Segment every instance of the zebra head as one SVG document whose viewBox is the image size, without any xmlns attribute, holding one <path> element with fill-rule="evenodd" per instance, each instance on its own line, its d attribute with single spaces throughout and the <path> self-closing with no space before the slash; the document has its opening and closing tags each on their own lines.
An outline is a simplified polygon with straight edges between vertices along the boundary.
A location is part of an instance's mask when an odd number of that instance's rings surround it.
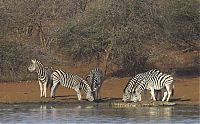
<svg viewBox="0 0 200 124">
<path fill-rule="evenodd" d="M 122 100 L 125 102 L 130 99 L 131 90 L 134 85 L 130 82 L 132 79 L 130 79 L 123 90 L 123 96 Z"/>
<path fill-rule="evenodd" d="M 134 90 L 131 94 L 131 101 L 136 102 L 141 101 L 141 94 L 140 94 L 135 91 Z"/>
<path fill-rule="evenodd" d="M 93 85 L 91 87 L 93 91 L 94 92 L 99 89 L 100 89 L 101 85 L 101 83 L 96 80 L 95 79 L 93 84 L 92 82 Z M 100 80 L 99 79 L 99 81 L 100 81 Z"/>
<path fill-rule="evenodd" d="M 139 96 L 135 95 L 132 95 L 131 97 L 131 101 L 135 102 L 139 101 Z"/>
<path fill-rule="evenodd" d="M 89 101 L 94 101 L 94 97 L 92 93 L 92 91 L 88 91 L 90 92 L 87 92 L 86 97 Z"/>
<path fill-rule="evenodd" d="M 122 101 L 127 102 L 128 99 L 130 99 L 130 94 L 126 92 L 126 93 L 123 94 L 123 96 Z"/>
<path fill-rule="evenodd" d="M 31 60 L 32 63 L 28 68 L 29 71 L 32 72 L 36 71 L 36 67 L 37 65 L 36 66 L 37 61 L 36 58 L 35 60 Z"/>
<path fill-rule="evenodd" d="M 126 101 L 130 99 L 130 94 L 129 87 L 125 86 L 127 87 L 125 87 L 123 93 L 124 91 L 122 101 L 126 102 Z"/>
</svg>

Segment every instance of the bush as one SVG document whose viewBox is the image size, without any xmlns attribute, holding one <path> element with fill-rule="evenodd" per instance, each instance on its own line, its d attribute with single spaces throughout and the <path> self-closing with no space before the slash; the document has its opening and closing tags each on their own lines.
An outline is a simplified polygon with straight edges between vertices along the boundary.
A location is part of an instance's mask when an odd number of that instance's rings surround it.
<svg viewBox="0 0 200 124">
<path fill-rule="evenodd" d="M 149 58 L 149 54 L 143 46 L 146 43 L 150 41 L 159 42 L 165 42 L 174 41 L 170 43 L 182 45 L 186 43 L 199 37 L 199 14 L 197 5 L 200 3 L 196 0 L 185 0 L 163 1 L 145 0 L 141 1 L 135 0 L 128 0 L 124 1 L 120 0 L 107 0 L 100 8 L 96 9 L 93 8 L 88 10 L 82 17 L 83 18 L 74 19 L 70 22 L 62 29 L 58 32 L 57 39 L 59 45 L 60 43 L 60 48 L 64 50 L 66 53 L 70 53 L 74 59 L 87 58 L 92 58 L 100 53 L 102 56 L 105 51 L 109 49 L 112 56 L 109 61 L 110 61 L 129 71 L 130 70 L 135 70 L 135 72 L 139 72 L 143 70 L 147 69 L 152 66 L 146 63 Z"/>
<path fill-rule="evenodd" d="M 31 63 L 31 59 L 37 59 L 41 61 L 42 61 L 43 64 L 47 65 L 53 61 L 52 57 L 48 52 L 44 51 L 36 45 L 30 44 L 25 44 L 14 42 L 9 42 L 1 41 L 0 44 L 0 58 L 1 56 L 0 63 L 0 81 L 18 81 L 32 79 L 36 79 L 36 75 L 28 71 L 28 67 Z"/>
<path fill-rule="evenodd" d="M 9 81 L 10 80 L 15 80 L 17 78 L 23 79 L 26 75 L 27 73 L 27 66 L 24 65 L 27 65 L 27 60 L 29 57 L 28 53 L 26 52 L 27 50 L 23 45 L 13 42 L 0 42 L 0 57 L 1 55 L 0 64 L 0 77 L 7 77 Z"/>
</svg>

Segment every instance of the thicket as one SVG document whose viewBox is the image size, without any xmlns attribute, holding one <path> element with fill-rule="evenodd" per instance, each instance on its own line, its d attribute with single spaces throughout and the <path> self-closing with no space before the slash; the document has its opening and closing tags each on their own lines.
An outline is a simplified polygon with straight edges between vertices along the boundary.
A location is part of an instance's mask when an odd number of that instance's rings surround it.
<svg viewBox="0 0 200 124">
<path fill-rule="evenodd" d="M 57 40 L 60 46 L 60 48 L 70 54 L 76 60 L 92 58 L 101 56 L 111 63 L 117 64 L 118 65 L 127 71 L 138 73 L 139 72 L 152 67 L 154 65 L 148 62 L 150 54 L 144 47 L 145 43 L 152 42 L 156 43 L 163 42 L 169 42 L 175 45 L 181 49 L 186 49 L 199 50 L 199 48 L 192 44 L 191 41 L 200 39 L 199 31 L 200 31 L 199 5 L 200 5 L 198 0 L 176 0 L 170 1 L 148 0 L 144 0 L 140 1 L 136 0 L 108 0 L 104 1 L 102 6 L 98 8 L 90 8 L 81 18 L 70 20 L 72 21 L 67 22 L 66 26 L 57 33 Z"/>
<path fill-rule="evenodd" d="M 27 60 L 29 59 L 30 55 L 30 53 L 26 47 L 21 44 L 13 42 L 2 42 L 4 41 L 0 42 L 0 69 L 1 81 L 7 80 L 7 79 L 11 80 L 15 80 L 17 78 L 22 79 L 26 77 L 27 71 L 26 73 L 27 67 Z"/>
<path fill-rule="evenodd" d="M 54 1 L 50 0 L 0 0 L 0 61 L 0 81 L 10 81 L 25 80 L 28 78 L 32 78 L 31 74 L 26 70 L 29 65 L 31 59 L 37 59 L 42 61 L 48 67 L 47 63 L 54 61 L 56 57 L 51 54 L 54 48 L 55 37 L 52 37 L 51 34 L 59 29 L 67 19 L 72 18 L 78 13 L 84 12 L 86 6 L 89 1 L 87 0 L 58 0 Z"/>
<path fill-rule="evenodd" d="M 28 67 L 31 63 L 31 59 L 39 59 L 46 67 L 49 63 L 54 62 L 55 58 L 56 57 L 52 57 L 50 53 L 45 50 L 40 48 L 38 45 L 32 44 L 24 44 L 19 42 L 9 41 L 1 41 L 0 44 L 0 81 L 16 81 L 21 80 L 19 81 L 30 79 L 36 79 L 37 77 L 38 76 L 28 71 Z"/>
<path fill-rule="evenodd" d="M 200 8 L 199 10 L 200 0 L 172 0 L 168 1 L 160 0 L 58 0 L 54 1 L 50 0 L 39 0 L 35 1 L 31 0 L 0 0 L 0 58 L 0 80 L 23 80 L 31 77 L 27 71 L 27 67 L 32 59 L 36 58 L 44 62 L 55 61 L 52 59 L 59 58 L 56 54 L 57 52 L 61 52 L 67 56 L 71 56 L 74 61 L 87 60 L 96 60 L 100 63 L 105 63 L 105 72 L 115 65 L 127 72 L 137 73 L 149 69 L 155 65 L 148 60 L 152 57 L 150 50 L 146 48 L 146 44 L 157 44 L 165 42 L 177 46 L 175 48 L 186 51 L 191 51 L 195 50 L 199 51 L 199 47 L 192 42 L 195 41 L 199 41 L 200 37 Z M 162 61 L 165 56 L 166 51 L 160 53 Z M 59 62 L 57 60 L 54 64 Z"/>
</svg>

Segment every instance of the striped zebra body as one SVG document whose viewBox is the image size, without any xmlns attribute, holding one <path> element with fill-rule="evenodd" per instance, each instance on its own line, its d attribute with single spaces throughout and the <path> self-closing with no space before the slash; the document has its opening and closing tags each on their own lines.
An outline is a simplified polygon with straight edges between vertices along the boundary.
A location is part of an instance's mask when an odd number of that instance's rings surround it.
<svg viewBox="0 0 200 124">
<path fill-rule="evenodd" d="M 153 72 L 155 73 L 150 76 L 146 76 L 149 78 L 145 78 L 137 83 L 134 88 L 133 86 L 132 93 L 132 98 L 133 96 L 132 100 L 135 102 L 140 100 L 139 97 L 141 97 L 141 93 L 146 89 L 150 90 L 151 96 L 152 96 L 154 101 L 156 101 L 155 94 L 155 90 L 161 90 L 165 88 L 167 90 L 164 93 L 164 95 L 162 101 L 169 101 L 169 99 L 172 93 L 173 96 L 173 87 L 174 89 L 173 81 L 173 77 L 170 75 L 165 74 L 160 72 L 157 73 Z"/>
<path fill-rule="evenodd" d="M 163 85 L 158 85 L 162 82 L 163 82 L 163 77 L 167 77 L 167 75 L 162 73 L 158 70 L 154 70 L 156 69 L 152 70 L 151 70 L 144 73 L 141 73 L 137 75 L 133 78 L 129 80 L 129 81 L 124 89 L 123 99 L 122 100 L 126 102 L 127 100 L 131 98 L 131 101 L 135 101 L 136 98 L 139 101 L 141 101 L 141 92 L 148 90 L 151 90 L 151 94 L 153 93 L 152 97 L 155 101 L 156 98 L 159 99 L 158 96 L 161 96 L 161 90 L 166 87 L 166 88 L 170 86 L 167 86 L 172 84 L 170 84 L 164 83 L 166 84 L 162 83 Z M 134 89 L 137 88 L 137 94 L 136 96 Z M 160 77 L 160 79 L 156 79 L 159 77 Z M 170 81 L 173 82 L 173 81 L 174 80 Z M 152 84 L 155 83 L 155 85 Z M 154 93 L 155 91 L 155 95 Z M 163 98 L 164 100 L 164 97 Z"/>
<path fill-rule="evenodd" d="M 103 82 L 103 73 L 101 69 L 97 68 L 93 69 L 90 73 L 91 74 L 86 77 L 86 81 L 89 76 L 89 81 L 91 85 L 91 87 L 93 94 L 95 100 L 98 100 L 100 97 L 99 93 Z"/>
<path fill-rule="evenodd" d="M 55 97 L 55 92 L 57 88 L 59 85 L 60 84 L 65 87 L 68 88 L 74 89 L 77 92 L 78 100 L 81 100 L 81 94 L 80 90 L 82 89 L 86 94 L 86 98 L 90 101 L 93 101 L 94 99 L 92 93 L 92 91 L 90 87 L 85 80 L 84 80 L 80 77 L 76 75 L 74 75 L 70 73 L 65 73 L 65 72 L 61 70 L 57 70 L 55 71 L 54 71 L 52 75 L 53 85 L 51 89 L 51 97 Z"/>
<path fill-rule="evenodd" d="M 123 91 L 123 98 L 122 100 L 126 102 L 127 100 L 131 98 L 131 101 L 133 101 L 132 98 L 133 98 L 131 94 L 132 94 L 132 90 L 136 85 L 137 83 L 145 79 L 147 79 L 153 76 L 158 73 L 159 73 L 159 70 L 153 69 L 155 70 L 146 71 L 148 72 L 138 74 L 134 77 L 129 80 Z M 141 96 L 140 95 L 139 100 L 141 100 Z"/>
<path fill-rule="evenodd" d="M 44 67 L 42 63 L 40 61 L 36 60 L 32 60 L 32 64 L 28 67 L 28 70 L 31 72 L 36 72 L 38 75 L 38 79 L 40 87 L 40 97 L 47 97 L 47 88 L 50 84 L 50 88 L 52 86 L 52 82 L 51 75 L 53 71 L 51 71 L 53 70 L 47 67 Z"/>
</svg>

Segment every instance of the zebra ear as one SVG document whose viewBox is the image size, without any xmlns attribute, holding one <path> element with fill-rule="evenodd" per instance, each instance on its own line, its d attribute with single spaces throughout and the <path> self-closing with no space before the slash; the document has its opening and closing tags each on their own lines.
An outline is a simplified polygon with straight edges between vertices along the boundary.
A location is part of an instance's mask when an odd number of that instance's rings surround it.
<svg viewBox="0 0 200 124">
<path fill-rule="evenodd" d="M 91 75 L 87 75 L 85 78 L 86 81 L 90 81 L 88 79 L 90 76 Z"/>
<path fill-rule="evenodd" d="M 33 62 L 31 63 L 35 63 L 37 61 L 35 60 L 30 60 Z"/>
</svg>

